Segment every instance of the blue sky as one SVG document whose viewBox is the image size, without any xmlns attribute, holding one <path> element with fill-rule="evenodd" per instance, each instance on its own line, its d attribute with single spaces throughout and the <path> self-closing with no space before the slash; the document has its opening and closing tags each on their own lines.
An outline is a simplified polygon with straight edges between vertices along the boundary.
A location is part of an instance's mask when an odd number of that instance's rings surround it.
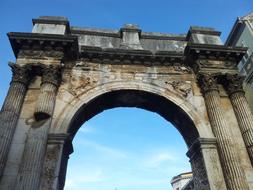
<svg viewBox="0 0 253 190">
<path fill-rule="evenodd" d="M 77 190 L 82 189 L 91 190 L 95 189 L 114 190 L 147 190 L 159 190 L 170 189 L 169 179 L 180 172 L 189 170 L 190 166 L 185 155 L 187 150 L 183 140 L 177 131 L 169 123 L 156 114 L 139 109 L 118 108 L 106 111 L 94 117 L 81 128 L 74 140 L 75 152 L 71 155 L 66 185 L 67 190 Z M 235 21 L 237 16 L 243 16 L 253 11 L 253 0 L 179 0 L 175 1 L 165 0 L 129 0 L 125 1 L 107 0 L 30 0 L 0 0 L 0 16 L 1 20 L 0 33 L 0 106 L 7 92 L 11 76 L 10 68 L 6 65 L 8 61 L 15 61 L 6 33 L 11 32 L 30 32 L 32 28 L 31 19 L 46 15 L 68 17 L 72 26 L 82 26 L 117 29 L 126 23 L 138 24 L 143 31 L 183 34 L 188 32 L 190 25 L 195 25 L 213 27 L 222 32 L 222 40 L 225 40 Z"/>
<path fill-rule="evenodd" d="M 74 140 L 75 152 L 70 156 L 68 173 L 66 183 L 66 190 L 77 190 L 82 189 L 95 190 L 99 189 L 110 190 L 121 189 L 132 190 L 143 189 L 155 190 L 170 189 L 170 181 L 172 176 L 186 171 L 190 171 L 190 167 L 188 159 L 185 155 L 187 148 L 181 136 L 175 128 L 167 121 L 157 114 L 136 108 L 114 108 L 106 111 L 96 116 L 82 126 Z"/>
</svg>

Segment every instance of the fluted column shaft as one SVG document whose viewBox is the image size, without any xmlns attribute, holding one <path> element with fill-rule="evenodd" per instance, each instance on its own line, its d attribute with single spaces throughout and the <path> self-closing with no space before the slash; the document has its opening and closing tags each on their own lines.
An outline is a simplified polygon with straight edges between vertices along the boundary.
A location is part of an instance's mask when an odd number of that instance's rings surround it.
<svg viewBox="0 0 253 190">
<path fill-rule="evenodd" d="M 42 173 L 43 162 L 46 150 L 48 130 L 50 126 L 55 102 L 56 95 L 59 83 L 60 76 L 59 67 L 51 66 L 43 66 L 42 81 L 40 90 L 40 94 L 37 101 L 36 109 L 34 114 L 36 121 L 31 128 L 28 134 L 27 140 L 25 148 L 22 162 L 21 167 L 18 174 L 17 181 L 15 189 L 20 190 L 26 189 L 27 190 L 34 190 L 39 189 L 39 186 Z"/>
<path fill-rule="evenodd" d="M 220 157 L 222 164 L 223 171 L 227 186 L 229 190 L 248 190 L 249 188 L 247 184 L 245 175 L 239 161 L 239 155 L 235 151 L 233 143 L 231 137 L 231 133 L 228 125 L 224 116 L 224 112 L 220 106 L 221 103 L 218 88 L 215 80 L 212 76 L 208 75 L 200 75 L 199 80 L 202 90 L 204 94 L 205 102 L 209 118 L 213 132 L 217 139 L 217 144 Z"/>
<path fill-rule="evenodd" d="M 22 106 L 26 93 L 27 89 L 31 76 L 31 67 L 28 65 L 24 66 L 20 66 L 15 64 L 9 64 L 12 69 L 13 75 L 9 90 L 1 110 L 0 113 L 0 132 L 1 130 L 0 137 L 0 176 L 2 176 L 7 159 L 8 154 L 10 147 L 11 142 L 16 128 L 16 126 Z"/>
<path fill-rule="evenodd" d="M 57 86 L 51 83 L 45 83 L 41 84 L 40 94 L 38 98 L 37 103 L 36 109 L 34 115 L 36 119 L 37 120 L 41 120 L 49 118 L 52 114 L 53 109 L 54 107 L 55 97 L 57 90 Z"/>
<path fill-rule="evenodd" d="M 238 123 L 249 155 L 252 165 L 253 163 L 253 116 L 245 96 L 242 86 L 243 81 L 243 77 L 240 76 L 235 74 L 236 75 L 227 74 L 224 79 L 225 80 L 223 84 L 226 90 L 229 95 Z"/>
</svg>

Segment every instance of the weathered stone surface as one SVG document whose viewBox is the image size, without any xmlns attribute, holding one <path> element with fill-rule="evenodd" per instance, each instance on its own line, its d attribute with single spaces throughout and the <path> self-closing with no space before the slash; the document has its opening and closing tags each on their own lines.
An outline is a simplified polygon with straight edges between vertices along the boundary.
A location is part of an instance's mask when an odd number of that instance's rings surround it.
<svg viewBox="0 0 253 190">
<path fill-rule="evenodd" d="M 54 108 L 55 98 L 57 91 L 61 78 L 60 67 L 58 66 L 50 65 L 48 66 L 43 66 L 42 69 L 42 77 L 40 90 L 40 94 L 38 98 L 37 103 L 35 110 L 34 116 L 37 121 L 47 119 L 52 116 Z"/>
<path fill-rule="evenodd" d="M 16 183 L 15 190 L 28 189 L 32 190 L 34 189 L 38 189 L 39 187 L 41 175 L 41 171 L 43 167 L 43 162 L 40 161 L 44 159 L 47 143 L 47 136 L 50 126 L 54 109 L 55 100 L 58 87 L 61 80 L 60 70 L 59 66 L 50 65 L 48 66 L 42 66 L 42 77 L 40 90 L 40 94 L 37 101 L 38 101 L 35 110 L 34 116 L 36 121 L 33 122 L 30 130 L 28 134 L 26 143 L 23 155 L 23 159 L 17 178 Z"/>
<path fill-rule="evenodd" d="M 58 16 L 52 17 L 45 16 L 41 16 L 37 19 L 33 19 L 33 25 L 32 33 L 36 33 L 53 34 L 59 34 L 63 35 L 67 33 L 69 29 L 69 23 L 67 18 L 63 17 L 56 17 Z"/>
<path fill-rule="evenodd" d="M 31 79 L 31 71 L 29 66 L 24 66 L 22 67 L 17 65 L 11 64 L 10 65 L 12 69 L 13 75 L 10 87 L 8 93 L 1 110 L 0 113 L 0 129 L 1 133 L 0 140 L 0 177 L 2 176 L 4 168 L 6 163 L 7 157 L 14 133 L 21 109 L 23 102 L 24 98 L 26 94 L 27 87 Z"/>
<path fill-rule="evenodd" d="M 191 166 L 192 164 L 194 189 L 206 189 L 204 190 L 213 189 L 227 189 L 226 186 L 224 178 L 219 161 L 219 158 L 216 146 L 216 139 L 212 138 L 198 138 L 194 143 L 189 149 L 189 150 L 186 155 L 190 158 Z"/>
<path fill-rule="evenodd" d="M 241 134 L 236 117 L 228 95 L 219 81 L 202 78 L 206 88 L 198 83 L 197 78 L 198 74 L 213 76 L 217 79 L 227 73 L 237 74 L 236 65 L 245 52 L 245 48 L 229 48 L 222 45 L 219 38 L 219 32 L 206 28 L 191 28 L 187 35 L 178 35 L 144 32 L 134 26 L 130 25 L 120 30 L 106 30 L 71 27 L 66 19 L 45 17 L 34 20 L 34 33 L 8 33 L 15 54 L 17 58 L 16 65 L 31 67 L 33 78 L 26 94 L 22 91 L 22 96 L 13 96 L 6 107 L 12 108 L 20 107 L 21 115 L 16 116 L 18 122 L 10 148 L 10 152 L 0 182 L 0 189 L 30 189 L 34 190 L 45 189 L 59 190 L 64 188 L 65 175 L 68 157 L 71 151 L 71 142 L 82 123 L 104 110 L 116 107 L 137 107 L 158 113 L 176 127 L 181 134 L 189 148 L 189 155 L 196 181 L 194 183 L 197 189 L 219 190 L 224 189 L 237 189 L 244 190 L 253 188 L 253 169 Z M 5 118 L 0 121 L 8 123 L 13 122 L 10 118 Z M 46 113 L 47 117 L 36 116 L 36 113 Z M 68 142 L 64 140 L 63 136 L 68 137 Z M 218 127 L 222 127 L 226 131 L 221 131 Z M 51 68 L 45 72 L 43 68 Z M 57 68 L 61 67 L 61 73 Z"/>
<path fill-rule="evenodd" d="M 236 153 L 232 138 L 231 132 L 228 128 L 227 122 L 224 116 L 224 112 L 220 106 L 221 102 L 216 81 L 213 76 L 203 74 L 199 78 L 199 82 L 201 87 L 202 87 L 205 98 L 205 101 L 210 122 L 215 136 L 216 136 L 218 144 L 218 149 L 220 153 L 220 157 L 225 175 L 227 185 L 229 189 L 249 189 L 248 185 L 246 181 L 246 177 L 241 165 L 239 161 L 239 155 Z"/>
<path fill-rule="evenodd" d="M 243 77 L 236 75 L 227 74 L 223 79 L 223 84 L 227 91 L 230 97 L 231 102 L 240 128 L 247 150 L 252 163 L 253 163 L 253 116 L 251 112 L 250 108 L 245 97 L 242 85 L 243 81 Z"/>
</svg>

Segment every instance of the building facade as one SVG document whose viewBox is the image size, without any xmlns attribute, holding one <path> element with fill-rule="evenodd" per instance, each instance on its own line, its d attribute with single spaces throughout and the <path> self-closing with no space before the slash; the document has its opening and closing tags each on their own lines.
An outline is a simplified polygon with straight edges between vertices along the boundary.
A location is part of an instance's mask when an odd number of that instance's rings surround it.
<svg viewBox="0 0 253 190">
<path fill-rule="evenodd" d="M 192 181 L 193 183 L 193 177 L 192 172 L 188 172 L 186 173 L 182 173 L 172 178 L 171 183 L 171 184 L 173 188 L 173 190 L 193 190 L 194 188 Z"/>
<path fill-rule="evenodd" d="M 238 17 L 227 39 L 226 44 L 227 46 L 231 46 L 235 47 L 237 46 L 242 47 L 246 47 L 248 48 L 247 52 L 241 61 L 238 65 L 239 70 L 241 74 L 245 76 L 245 80 L 244 84 L 245 94 L 250 105 L 250 107 L 253 113 L 253 13 L 252 13 L 248 15 L 243 17 Z"/>
</svg>

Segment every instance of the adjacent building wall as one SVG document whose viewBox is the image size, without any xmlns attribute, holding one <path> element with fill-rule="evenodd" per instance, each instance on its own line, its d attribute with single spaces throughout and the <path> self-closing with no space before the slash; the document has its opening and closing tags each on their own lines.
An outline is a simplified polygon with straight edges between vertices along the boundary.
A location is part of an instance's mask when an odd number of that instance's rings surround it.
<svg viewBox="0 0 253 190">
<path fill-rule="evenodd" d="M 252 13 L 246 16 L 237 18 L 237 19 L 230 33 L 226 42 L 227 47 L 228 46 L 237 46 L 248 47 L 248 49 L 247 53 L 238 65 L 239 70 L 241 74 L 245 75 L 245 79 L 244 88 L 246 97 L 250 106 L 252 113 L 253 111 L 253 13 Z"/>
</svg>

